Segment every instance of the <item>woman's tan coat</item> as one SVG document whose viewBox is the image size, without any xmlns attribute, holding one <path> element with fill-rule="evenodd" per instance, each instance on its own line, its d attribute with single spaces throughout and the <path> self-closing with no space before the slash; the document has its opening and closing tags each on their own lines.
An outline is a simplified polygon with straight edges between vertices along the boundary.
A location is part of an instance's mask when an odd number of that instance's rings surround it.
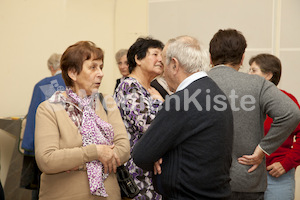
<svg viewBox="0 0 300 200">
<path fill-rule="evenodd" d="M 94 160 L 98 160 L 96 145 L 82 146 L 82 138 L 78 129 L 69 117 L 61 103 L 51 103 L 45 100 L 38 108 L 36 116 L 35 147 L 35 154 L 37 163 L 42 173 L 41 177 L 40 200 L 52 199 L 59 200 L 64 200 L 68 199 L 77 200 L 98 199 L 117 200 L 121 199 L 120 195 L 120 191 L 116 177 L 114 173 L 109 174 L 108 178 L 104 181 L 105 187 L 108 197 L 106 198 L 95 196 L 90 194 L 87 172 L 85 167 L 85 163 Z M 107 107 L 107 115 L 99 99 L 96 104 L 96 113 L 104 120 L 112 124 L 114 131 L 114 149 L 123 164 L 129 159 L 130 153 L 130 146 L 126 130 L 117 107 L 112 97 L 105 95 L 104 97 Z M 77 167 L 84 168 L 83 170 L 67 171 Z"/>
</svg>

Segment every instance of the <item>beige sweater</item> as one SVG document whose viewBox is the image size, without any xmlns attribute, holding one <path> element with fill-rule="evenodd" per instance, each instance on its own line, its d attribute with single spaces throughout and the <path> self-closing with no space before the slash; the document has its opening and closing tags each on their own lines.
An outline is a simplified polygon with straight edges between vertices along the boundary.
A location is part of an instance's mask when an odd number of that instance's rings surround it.
<svg viewBox="0 0 300 200">
<path fill-rule="evenodd" d="M 56 104 L 45 101 L 38 106 L 36 117 L 35 146 L 35 153 L 37 164 L 42 172 L 40 192 L 40 200 L 44 200 L 48 199 L 55 200 L 65 200 L 69 199 L 76 200 L 98 199 L 117 200 L 121 199 L 119 186 L 115 174 L 112 172 L 104 182 L 106 191 L 108 195 L 107 198 L 95 196 L 90 193 L 86 168 L 79 170 L 67 172 L 69 170 L 79 166 L 84 167 L 86 162 L 98 159 L 96 145 L 82 146 L 82 138 L 78 129 L 68 115 L 61 104 Z M 107 115 L 99 100 L 97 101 L 96 112 L 102 119 L 112 124 L 115 136 L 114 137 L 115 151 L 123 163 L 129 159 L 130 153 L 130 146 L 126 130 L 117 107 L 112 97 L 105 95 L 104 98 L 107 105 Z"/>
</svg>

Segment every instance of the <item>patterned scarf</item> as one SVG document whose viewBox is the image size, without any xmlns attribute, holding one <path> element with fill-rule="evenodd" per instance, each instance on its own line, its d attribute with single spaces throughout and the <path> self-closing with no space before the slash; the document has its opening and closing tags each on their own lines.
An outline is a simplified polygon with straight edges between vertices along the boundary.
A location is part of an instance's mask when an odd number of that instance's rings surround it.
<svg viewBox="0 0 300 200">
<path fill-rule="evenodd" d="M 94 101 L 98 97 L 97 93 L 83 98 L 81 98 L 69 88 L 66 88 L 67 95 L 73 103 L 78 105 L 81 110 L 82 114 L 82 120 L 80 128 L 80 132 L 82 136 L 83 146 L 86 146 L 92 144 L 113 145 L 113 140 L 114 134 L 112 125 L 108 123 L 101 119 L 95 112 L 92 106 Z M 107 197 L 108 196 L 105 190 L 104 184 L 104 180 L 108 177 L 108 174 L 105 174 L 103 164 L 98 160 L 94 160 L 86 163 L 87 171 L 89 182 L 90 190 L 91 194 L 99 196 Z"/>
</svg>

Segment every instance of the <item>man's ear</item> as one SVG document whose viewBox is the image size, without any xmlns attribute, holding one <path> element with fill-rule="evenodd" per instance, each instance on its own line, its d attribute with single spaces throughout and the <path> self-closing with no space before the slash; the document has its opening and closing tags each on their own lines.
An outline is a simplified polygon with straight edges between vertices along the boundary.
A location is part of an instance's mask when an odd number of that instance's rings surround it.
<svg viewBox="0 0 300 200">
<path fill-rule="evenodd" d="M 135 55 L 135 63 L 136 61 L 137 65 L 141 65 L 141 61 L 137 58 L 137 55 Z"/>
<path fill-rule="evenodd" d="M 55 71 L 53 67 L 54 66 L 50 66 L 49 69 L 53 77 L 54 73 L 55 75 Z"/>
<path fill-rule="evenodd" d="M 78 80 L 77 79 L 77 71 L 76 73 L 75 69 L 70 69 L 68 72 L 68 76 L 74 81 Z"/>
<path fill-rule="evenodd" d="M 241 65 L 242 67 L 243 63 L 245 57 L 245 53 L 243 53 L 243 54 L 240 65 Z"/>
<path fill-rule="evenodd" d="M 174 72 L 174 73 L 178 73 L 179 69 L 179 65 L 180 65 L 179 61 L 175 58 L 172 58 L 172 62 L 171 60 L 172 64 L 173 65 L 171 65 Z"/>
<path fill-rule="evenodd" d="M 211 58 L 211 54 L 209 54 L 210 62 L 211 65 L 213 65 L 212 59 Z"/>
</svg>

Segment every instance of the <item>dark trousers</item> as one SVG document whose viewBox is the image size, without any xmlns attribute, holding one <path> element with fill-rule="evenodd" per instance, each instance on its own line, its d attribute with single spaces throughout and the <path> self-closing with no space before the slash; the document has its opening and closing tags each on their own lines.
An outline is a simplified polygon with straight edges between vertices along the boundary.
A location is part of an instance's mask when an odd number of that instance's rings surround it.
<svg viewBox="0 0 300 200">
<path fill-rule="evenodd" d="M 23 188 L 32 190 L 32 200 L 38 200 L 40 184 L 40 180 L 41 172 L 38 167 L 34 156 L 30 156 L 24 155 L 23 162 L 22 172 L 21 174 L 20 187 Z"/>
<path fill-rule="evenodd" d="M 264 200 L 264 192 L 251 193 L 243 192 L 232 192 L 230 199 L 231 200 Z"/>
</svg>

